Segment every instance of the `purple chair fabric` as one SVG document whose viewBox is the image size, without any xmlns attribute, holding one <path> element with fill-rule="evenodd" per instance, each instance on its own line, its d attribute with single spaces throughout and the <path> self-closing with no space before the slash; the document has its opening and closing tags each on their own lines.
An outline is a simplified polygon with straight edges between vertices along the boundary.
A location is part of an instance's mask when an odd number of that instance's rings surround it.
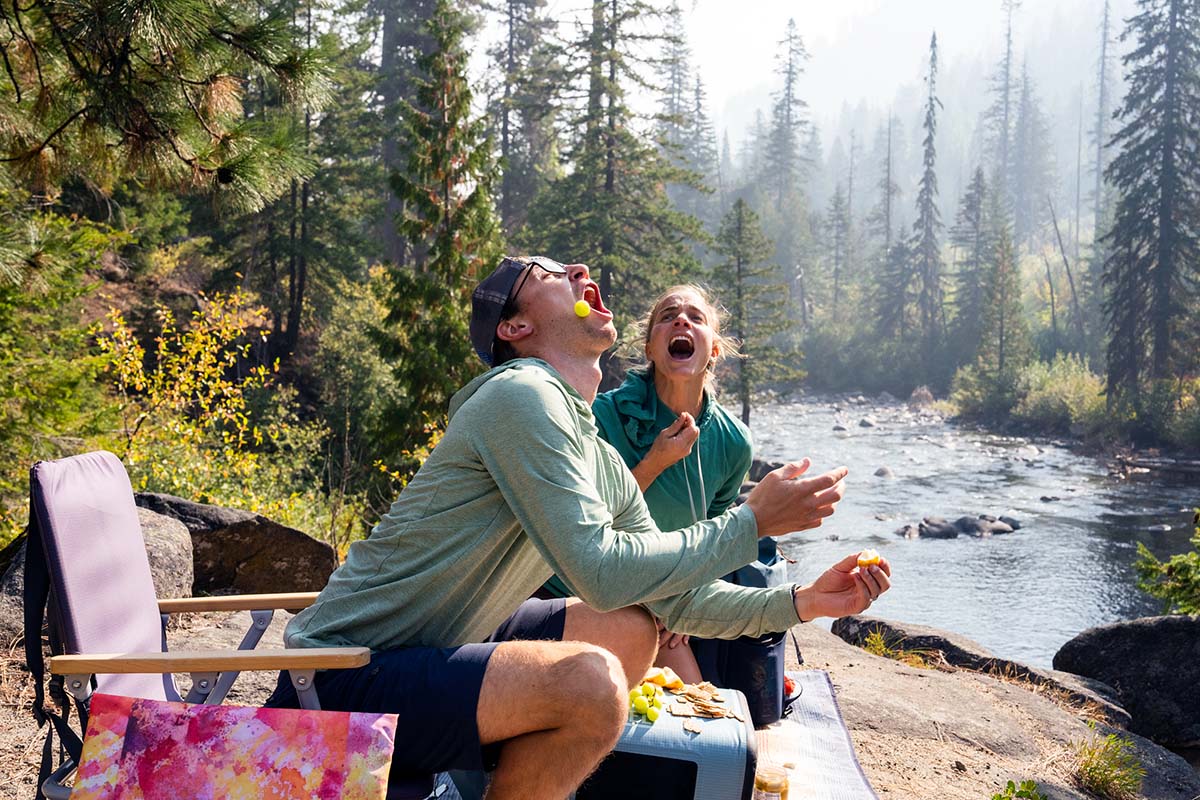
<svg viewBox="0 0 1200 800">
<path fill-rule="evenodd" d="M 161 618 L 130 482 L 121 462 L 112 454 L 102 451 L 36 464 L 31 473 L 32 510 L 39 522 L 51 583 L 51 626 L 55 626 L 65 653 L 157 652 L 163 649 Z M 96 675 L 98 692 L 161 700 L 180 700 L 170 675 L 131 674 L 127 675 Z"/>
</svg>

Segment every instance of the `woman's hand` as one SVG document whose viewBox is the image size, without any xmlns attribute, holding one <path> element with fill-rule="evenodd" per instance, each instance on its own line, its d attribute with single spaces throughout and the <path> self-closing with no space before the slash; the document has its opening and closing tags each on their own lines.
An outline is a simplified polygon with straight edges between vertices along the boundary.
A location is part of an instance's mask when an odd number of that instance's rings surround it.
<svg viewBox="0 0 1200 800">
<path fill-rule="evenodd" d="M 674 633 L 666 629 L 662 621 L 656 618 L 656 623 L 658 630 L 658 645 L 660 649 L 666 648 L 673 649 L 681 645 L 687 645 L 691 639 L 689 635 Z"/>
<path fill-rule="evenodd" d="M 660 432 L 642 461 L 631 470 L 637 481 L 640 489 L 644 492 L 664 470 L 689 455 L 699 436 L 699 429 L 690 413 L 684 412 L 669 426 Z"/>
</svg>

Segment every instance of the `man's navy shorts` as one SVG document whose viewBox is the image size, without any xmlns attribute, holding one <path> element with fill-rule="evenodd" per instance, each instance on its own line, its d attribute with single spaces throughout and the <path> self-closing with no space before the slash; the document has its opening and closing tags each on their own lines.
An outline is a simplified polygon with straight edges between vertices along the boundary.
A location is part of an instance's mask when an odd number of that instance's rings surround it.
<svg viewBox="0 0 1200 800">
<path fill-rule="evenodd" d="M 499 755 L 499 745 L 484 746 L 480 744 L 476 714 L 483 677 L 491 654 L 500 643 L 508 641 L 562 640 L 565 620 L 566 599 L 559 598 L 550 600 L 528 599 L 483 642 L 447 648 L 414 647 L 373 653 L 370 662 L 361 668 L 317 672 L 315 684 L 322 709 L 329 710 L 399 714 L 391 773 L 396 776 L 439 772 L 451 769 L 477 770 L 494 768 Z M 281 673 L 276 689 L 265 705 L 272 707 L 299 708 L 299 702 L 287 673 Z"/>
</svg>

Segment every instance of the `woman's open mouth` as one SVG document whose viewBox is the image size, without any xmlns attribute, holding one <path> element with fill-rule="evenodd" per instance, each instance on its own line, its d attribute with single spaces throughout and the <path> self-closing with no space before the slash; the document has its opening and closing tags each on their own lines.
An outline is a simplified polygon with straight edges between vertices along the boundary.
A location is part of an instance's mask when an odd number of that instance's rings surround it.
<svg viewBox="0 0 1200 800">
<path fill-rule="evenodd" d="M 682 335 L 677 335 L 670 340 L 667 350 L 670 357 L 674 360 L 678 360 L 682 361 L 690 359 L 694 353 L 695 349 L 695 345 L 689 337 Z"/>
</svg>

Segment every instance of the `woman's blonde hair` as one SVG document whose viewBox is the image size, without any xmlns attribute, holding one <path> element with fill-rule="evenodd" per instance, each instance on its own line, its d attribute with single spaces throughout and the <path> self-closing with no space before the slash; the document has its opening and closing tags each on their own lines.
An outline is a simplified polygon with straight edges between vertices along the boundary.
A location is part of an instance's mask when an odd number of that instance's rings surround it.
<svg viewBox="0 0 1200 800">
<path fill-rule="evenodd" d="M 720 333 L 728 319 L 728 312 L 714 300 L 710 292 L 701 285 L 689 283 L 671 286 L 657 296 L 650 306 L 648 312 L 637 322 L 631 341 L 641 342 L 640 352 L 630 359 L 637 362 L 635 368 L 653 378 L 654 366 L 645 355 L 654 321 L 663 304 L 670 296 L 684 292 L 690 292 L 696 295 L 708 309 L 709 324 L 713 329 L 719 354 L 708 361 L 705 387 L 709 392 L 716 393 L 716 365 L 725 358 L 741 358 L 738 339 Z"/>
</svg>

